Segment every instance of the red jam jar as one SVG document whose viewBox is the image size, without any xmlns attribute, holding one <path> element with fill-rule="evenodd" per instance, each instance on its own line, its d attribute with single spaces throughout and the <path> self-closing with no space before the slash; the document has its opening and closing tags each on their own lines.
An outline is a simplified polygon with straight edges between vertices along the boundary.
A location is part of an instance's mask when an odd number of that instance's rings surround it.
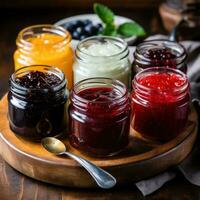
<svg viewBox="0 0 200 200">
<path fill-rule="evenodd" d="M 131 118 L 131 128 L 145 138 L 155 141 L 159 141 L 163 142 L 168 141 L 178 135 L 182 131 L 185 126 L 187 122 L 189 110 L 189 85 L 187 76 L 179 70 L 168 68 L 157 67 L 153 68 L 149 68 L 137 73 L 132 83 L 133 89 L 131 96 L 132 115 Z"/>
<path fill-rule="evenodd" d="M 176 42 L 174 42 L 167 40 L 150 40 L 142 43 L 137 46 L 135 51 L 134 53 L 133 72 L 133 76 L 138 72 L 144 69 L 151 67 L 168 67 L 181 70 L 182 72 L 186 73 L 187 69 L 186 61 L 187 55 L 185 50 L 183 46 Z"/>
<path fill-rule="evenodd" d="M 129 141 L 130 113 L 130 103 L 128 91 L 125 85 L 120 81 L 107 78 L 89 78 L 91 79 L 86 79 L 77 83 L 72 90 L 70 97 L 71 103 L 69 107 L 69 140 L 71 145 L 76 148 L 84 152 L 93 156 L 110 156 L 115 154 L 119 152 L 127 146 Z"/>
</svg>

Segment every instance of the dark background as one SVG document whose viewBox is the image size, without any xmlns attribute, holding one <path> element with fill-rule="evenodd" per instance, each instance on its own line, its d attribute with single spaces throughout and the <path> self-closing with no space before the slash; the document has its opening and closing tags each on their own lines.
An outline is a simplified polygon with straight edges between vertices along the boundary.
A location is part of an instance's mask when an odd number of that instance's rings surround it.
<svg viewBox="0 0 200 200">
<path fill-rule="evenodd" d="M 16 48 L 15 42 L 18 32 L 22 29 L 28 26 L 36 24 L 49 24 L 54 23 L 60 19 L 64 18 L 78 14 L 87 13 L 93 13 L 93 3 L 97 1 L 85 0 L 2 0 L 0 2 L 0 98 L 8 89 L 8 79 L 14 68 L 13 65 L 13 53 Z M 158 33 L 165 33 L 165 31 L 160 20 L 158 12 L 158 7 L 161 1 L 159 0 L 103 0 L 97 2 L 103 3 L 107 5 L 112 8 L 115 14 L 125 16 L 133 19 L 139 23 L 144 27 L 148 34 Z"/>
<path fill-rule="evenodd" d="M 200 189 L 188 183 L 182 176 L 178 176 L 175 180 L 168 183 L 160 190 L 146 198 L 142 197 L 141 193 L 132 185 L 107 191 L 97 190 L 82 190 L 67 188 L 57 187 L 39 182 L 26 177 L 14 170 L 4 162 L 0 156 L 0 200 L 30 200 L 34 199 L 51 200 L 57 200 L 61 199 L 66 200 L 111 200 L 109 199 L 118 200 L 140 199 L 159 200 L 196 200 L 200 199 Z M 36 24 L 51 24 L 63 18 L 78 14 L 87 13 L 92 13 L 92 4 L 97 1 L 88 0 L 0 0 L 0 100 L 8 89 L 8 79 L 14 69 L 13 58 L 13 54 L 16 47 L 15 42 L 18 32 L 25 27 Z M 103 3 L 111 7 L 116 14 L 131 18 L 142 25 L 149 35 L 160 33 L 168 34 L 163 25 L 158 11 L 161 0 L 99 0 L 98 3 Z"/>
</svg>

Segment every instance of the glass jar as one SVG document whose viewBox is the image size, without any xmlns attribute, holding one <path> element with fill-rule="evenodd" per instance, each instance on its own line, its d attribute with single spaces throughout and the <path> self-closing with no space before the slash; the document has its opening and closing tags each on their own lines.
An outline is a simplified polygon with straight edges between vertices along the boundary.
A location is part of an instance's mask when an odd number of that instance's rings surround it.
<svg viewBox="0 0 200 200">
<path fill-rule="evenodd" d="M 175 137 L 182 131 L 186 124 L 188 119 L 189 107 L 189 85 L 188 80 L 185 74 L 179 70 L 168 68 L 157 67 L 146 69 L 138 73 L 135 77 L 132 84 L 133 88 L 133 91 L 131 95 L 132 100 L 131 107 L 132 105 L 131 128 L 145 138 L 155 141 L 159 141 L 164 142 L 169 140 Z"/>
<path fill-rule="evenodd" d="M 113 155 L 119 152 L 123 149 L 128 145 L 129 138 L 130 116 L 130 104 L 128 92 L 126 86 L 122 83 L 120 81 L 107 78 L 91 78 L 78 82 L 74 87 L 71 93 L 71 98 L 70 96 L 71 103 L 69 107 L 69 117 L 70 123 L 69 140 L 71 145 L 76 148 L 80 150 L 93 156 L 108 156 Z"/>
<path fill-rule="evenodd" d="M 76 60 L 73 66 L 74 78 L 74 84 L 84 79 L 98 77 L 102 77 L 111 78 L 122 81 L 128 88 L 130 86 L 131 78 L 131 65 L 128 57 L 129 53 L 128 47 L 126 42 L 119 38 L 114 37 L 102 36 L 95 36 L 82 40 L 78 45 L 75 54 Z"/>
<path fill-rule="evenodd" d="M 14 73 L 12 75 L 9 81 L 8 106 L 8 112 L 10 127 L 13 132 L 30 140 L 39 140 L 44 137 L 51 136 L 59 136 L 65 132 L 66 128 L 66 104 L 68 96 L 68 93 L 66 89 L 66 80 L 64 75 L 58 68 L 47 66 L 29 66 L 21 68 Z M 26 78 L 35 72 L 47 74 L 51 76 L 53 74 L 59 81 L 58 85 L 52 86 L 51 85 L 47 88 L 30 88 L 20 85 L 18 81 Z M 37 81 L 35 78 L 33 81 Z"/>
<path fill-rule="evenodd" d="M 50 25 L 35 25 L 26 28 L 21 31 L 18 35 L 16 42 L 17 46 L 17 49 L 14 54 L 14 61 L 16 70 L 24 66 L 35 65 L 47 65 L 57 67 L 63 71 L 68 81 L 68 88 L 71 89 L 73 81 L 72 68 L 74 58 L 73 57 L 73 52 L 70 46 L 71 37 L 69 33 L 63 28 L 58 26 Z"/>
<path fill-rule="evenodd" d="M 182 72 L 186 73 L 187 71 L 187 66 L 185 60 L 186 62 L 187 55 L 185 50 L 183 46 L 176 42 L 174 42 L 167 40 L 150 40 L 142 43 L 137 46 L 135 51 L 134 53 L 133 72 L 133 76 L 138 72 L 144 69 L 151 67 L 168 67 L 181 70 Z"/>
</svg>

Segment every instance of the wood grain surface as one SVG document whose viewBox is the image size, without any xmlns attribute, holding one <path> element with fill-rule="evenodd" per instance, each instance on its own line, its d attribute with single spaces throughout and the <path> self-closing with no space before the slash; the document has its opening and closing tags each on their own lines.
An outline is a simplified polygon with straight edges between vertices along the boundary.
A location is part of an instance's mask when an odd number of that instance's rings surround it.
<svg viewBox="0 0 200 200">
<path fill-rule="evenodd" d="M 196 139 L 197 131 L 197 116 L 196 112 L 193 108 L 190 114 L 188 122 L 183 132 L 174 139 L 164 144 L 153 145 L 150 143 L 142 140 L 131 134 L 130 143 L 126 150 L 116 156 L 105 158 L 93 158 L 82 154 L 74 149 L 69 145 L 67 140 L 63 140 L 69 151 L 87 159 L 91 161 L 96 165 L 105 169 L 116 177 L 118 184 L 122 184 L 138 181 L 159 173 L 181 162 L 190 152 Z M 8 113 L 7 107 L 8 108 L 7 96 L 6 94 L 0 102 L 0 154 L 4 159 L 8 163 L 14 168 L 24 174 L 35 179 L 53 184 L 65 186 L 85 188 L 96 187 L 96 184 L 89 174 L 75 161 L 67 157 L 56 156 L 48 152 L 41 146 L 40 142 L 32 142 L 19 137 L 12 132 L 9 127 L 7 112 Z"/>
<path fill-rule="evenodd" d="M 0 156 L 0 200 L 132 200 L 130 199 L 138 200 L 200 200 L 200 191 L 199 187 L 193 185 L 184 179 L 182 175 L 179 174 L 174 180 L 169 182 L 159 190 L 147 197 L 143 197 L 139 190 L 135 188 L 133 183 L 125 187 L 115 188 L 112 190 L 104 191 L 96 189 L 73 189 L 66 187 L 59 187 L 49 184 L 43 183 L 27 177 L 10 167 Z M 53 23 L 58 20 L 68 16 L 89 12 L 90 8 L 86 7 L 80 10 L 76 9 L 63 9 L 61 10 L 57 9 L 49 10 L 45 9 L 39 10 L 16 9 L 0 8 L 0 23 L 1 27 L 0 36 L 0 99 L 8 90 L 8 79 L 14 69 L 12 56 L 15 49 L 15 40 L 19 31 L 23 28 L 30 25 L 42 23 Z M 132 18 L 143 25 L 148 32 L 148 34 L 161 33 L 165 33 L 156 9 L 148 9 L 144 11 L 143 8 L 137 9 L 124 10 L 122 6 L 115 9 L 117 14 Z"/>
</svg>

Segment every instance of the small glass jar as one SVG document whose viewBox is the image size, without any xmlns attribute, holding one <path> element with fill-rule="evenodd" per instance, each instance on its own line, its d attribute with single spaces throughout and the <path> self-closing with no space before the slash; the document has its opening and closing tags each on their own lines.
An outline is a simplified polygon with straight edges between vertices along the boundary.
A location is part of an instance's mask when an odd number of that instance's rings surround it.
<svg viewBox="0 0 200 200">
<path fill-rule="evenodd" d="M 71 145 L 76 148 L 80 150 L 93 156 L 110 156 L 115 154 L 119 152 L 127 146 L 129 141 L 130 115 L 130 104 L 129 95 L 127 89 L 125 85 L 119 81 L 107 78 L 91 78 L 78 82 L 74 87 L 71 93 L 71 98 L 70 96 L 71 103 L 69 107 L 69 124 L 70 128 L 69 133 L 69 140 Z"/>
<path fill-rule="evenodd" d="M 179 70 L 168 68 L 157 67 L 146 69 L 138 73 L 135 77 L 132 84 L 133 88 L 133 91 L 131 95 L 132 101 L 132 105 L 131 128 L 145 138 L 150 140 L 164 142 L 169 140 L 175 137 L 182 131 L 186 124 L 188 119 L 189 107 L 189 85 L 188 80 L 185 74 Z"/>
<path fill-rule="evenodd" d="M 12 75 L 9 82 L 8 105 L 8 112 L 10 127 L 13 132 L 30 140 L 39 140 L 44 137 L 51 136 L 61 136 L 66 130 L 66 104 L 68 96 L 68 92 L 66 89 L 66 80 L 64 75 L 58 68 L 47 66 L 38 65 L 34 66 L 29 66 L 21 68 L 14 73 Z M 35 71 L 44 73 L 53 74 L 60 79 L 59 84 L 53 87 L 40 89 L 36 88 L 29 88 L 21 86 L 17 81 L 18 79 L 27 75 Z"/>
<path fill-rule="evenodd" d="M 186 52 L 184 48 L 181 44 L 167 40 L 150 40 L 142 43 L 137 46 L 135 51 L 134 53 L 133 72 L 133 76 L 138 72 L 144 69 L 151 67 L 168 67 L 181 70 L 182 72 L 186 73 L 187 71 L 187 66 L 185 61 L 186 61 L 187 56 Z"/>
<path fill-rule="evenodd" d="M 111 78 L 122 81 L 129 88 L 131 81 L 131 65 L 128 57 L 129 53 L 128 47 L 126 42 L 120 38 L 104 36 L 95 36 L 82 40 L 78 45 L 75 54 L 76 59 L 73 66 L 74 78 L 74 84 L 84 79 L 98 77 L 102 77 Z"/>
<path fill-rule="evenodd" d="M 57 67 L 63 71 L 68 81 L 68 88 L 71 89 L 73 81 L 72 68 L 74 57 L 73 52 L 70 46 L 71 37 L 69 33 L 63 28 L 58 26 L 50 25 L 35 25 L 26 28 L 21 31 L 18 35 L 16 42 L 17 46 L 17 49 L 14 54 L 14 61 L 16 70 L 24 66 L 35 65 L 47 65 Z"/>
</svg>

